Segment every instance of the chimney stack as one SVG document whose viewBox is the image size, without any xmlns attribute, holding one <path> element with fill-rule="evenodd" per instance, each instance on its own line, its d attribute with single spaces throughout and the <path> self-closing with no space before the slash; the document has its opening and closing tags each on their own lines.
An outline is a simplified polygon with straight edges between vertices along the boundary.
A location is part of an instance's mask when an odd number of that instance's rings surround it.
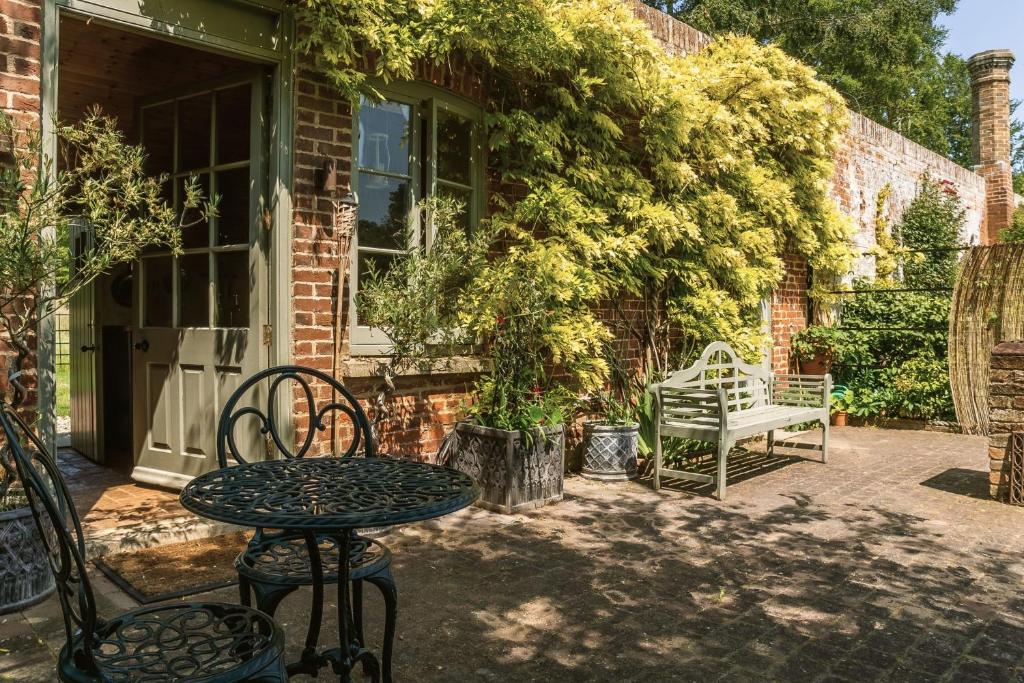
<svg viewBox="0 0 1024 683">
<path fill-rule="evenodd" d="M 982 244 L 992 244 L 996 242 L 1000 231 L 1011 225 L 1014 208 L 1014 196 L 1012 185 L 1010 134 L 1010 72 L 1015 60 L 1012 50 L 1000 49 L 978 53 L 968 60 L 973 94 L 973 159 L 976 172 L 987 180 L 986 214 L 981 237 Z"/>
</svg>

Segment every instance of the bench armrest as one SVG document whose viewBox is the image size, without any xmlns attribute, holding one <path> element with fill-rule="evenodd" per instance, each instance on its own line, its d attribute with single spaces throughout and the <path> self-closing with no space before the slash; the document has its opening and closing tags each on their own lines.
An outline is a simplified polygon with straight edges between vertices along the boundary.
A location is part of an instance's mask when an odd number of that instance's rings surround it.
<svg viewBox="0 0 1024 683">
<path fill-rule="evenodd" d="M 832 375 L 774 374 L 771 379 L 771 401 L 773 405 L 830 409 L 830 402 L 832 387 Z"/>
</svg>

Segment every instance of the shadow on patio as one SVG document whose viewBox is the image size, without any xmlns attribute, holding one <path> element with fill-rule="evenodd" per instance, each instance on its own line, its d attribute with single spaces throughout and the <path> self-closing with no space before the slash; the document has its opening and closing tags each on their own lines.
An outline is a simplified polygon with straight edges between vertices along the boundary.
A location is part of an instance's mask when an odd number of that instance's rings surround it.
<svg viewBox="0 0 1024 683">
<path fill-rule="evenodd" d="M 737 482 L 726 503 L 673 490 L 652 491 L 644 482 L 610 485 L 569 478 L 565 502 L 524 515 L 502 516 L 471 508 L 439 521 L 398 528 L 384 539 L 394 551 L 401 604 L 395 680 L 442 681 L 513 680 L 601 681 L 814 680 L 1021 680 L 1024 654 L 1024 599 L 1017 594 L 1024 574 L 1020 553 L 1024 511 L 971 495 L 971 489 L 934 485 L 951 471 L 980 472 L 987 466 L 983 439 L 931 433 L 836 429 L 832 463 L 798 460 Z M 286 600 L 277 614 L 287 633 L 291 657 L 300 650 L 310 595 L 303 592 Z M 60 644 L 59 620 L 42 606 L 24 614 L 34 633 L 48 643 Z M 368 595 L 370 645 L 380 647 L 380 601 L 372 589 Z M 0 669 L 20 681 L 18 664 L 9 660 Z M 213 592 L 216 599 L 235 600 L 232 588 Z M 104 580 L 107 601 L 124 601 Z"/>
</svg>

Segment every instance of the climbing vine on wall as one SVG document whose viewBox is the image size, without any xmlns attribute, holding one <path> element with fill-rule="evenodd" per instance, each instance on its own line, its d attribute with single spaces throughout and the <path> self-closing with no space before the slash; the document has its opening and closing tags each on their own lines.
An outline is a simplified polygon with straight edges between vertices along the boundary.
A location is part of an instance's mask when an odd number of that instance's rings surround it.
<svg viewBox="0 0 1024 683">
<path fill-rule="evenodd" d="M 545 330 L 542 336 L 549 359 L 568 368 L 582 386 L 597 386 L 608 373 L 599 347 L 612 333 L 593 309 L 601 301 L 630 294 L 647 301 L 651 312 L 640 335 L 648 372 L 666 368 L 669 340 L 727 339 L 752 356 L 762 345 L 759 301 L 781 280 L 784 250 L 806 255 L 820 284 L 849 272 L 849 227 L 827 194 L 837 140 L 847 121 L 842 99 L 806 67 L 776 49 L 744 38 L 725 38 L 694 56 L 670 56 L 623 3 L 613 0 L 546 2 L 538 0 L 436 0 L 415 3 L 401 0 L 306 0 L 299 10 L 303 46 L 323 75 L 351 98 L 374 93 L 374 83 L 413 79 L 417 61 L 465 60 L 479 70 L 489 94 L 485 106 L 491 175 L 520 189 L 515 200 L 498 201 L 485 225 L 506 256 L 493 259 L 457 301 L 465 325 L 487 338 L 496 334 L 495 323 L 515 314 L 501 290 L 519 272 L 543 272 Z"/>
</svg>

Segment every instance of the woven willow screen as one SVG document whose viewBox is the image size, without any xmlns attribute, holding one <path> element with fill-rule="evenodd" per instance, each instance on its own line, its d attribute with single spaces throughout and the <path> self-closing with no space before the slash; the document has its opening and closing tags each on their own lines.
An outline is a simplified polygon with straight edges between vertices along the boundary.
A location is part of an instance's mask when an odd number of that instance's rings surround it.
<svg viewBox="0 0 1024 683">
<path fill-rule="evenodd" d="M 994 346 L 1003 341 L 1024 339 L 1024 244 L 973 247 L 964 257 L 954 290 L 950 316 L 949 339 L 949 358 L 951 389 L 958 420 L 966 434 L 988 434 L 989 404 L 988 400 L 991 352 Z"/>
</svg>

